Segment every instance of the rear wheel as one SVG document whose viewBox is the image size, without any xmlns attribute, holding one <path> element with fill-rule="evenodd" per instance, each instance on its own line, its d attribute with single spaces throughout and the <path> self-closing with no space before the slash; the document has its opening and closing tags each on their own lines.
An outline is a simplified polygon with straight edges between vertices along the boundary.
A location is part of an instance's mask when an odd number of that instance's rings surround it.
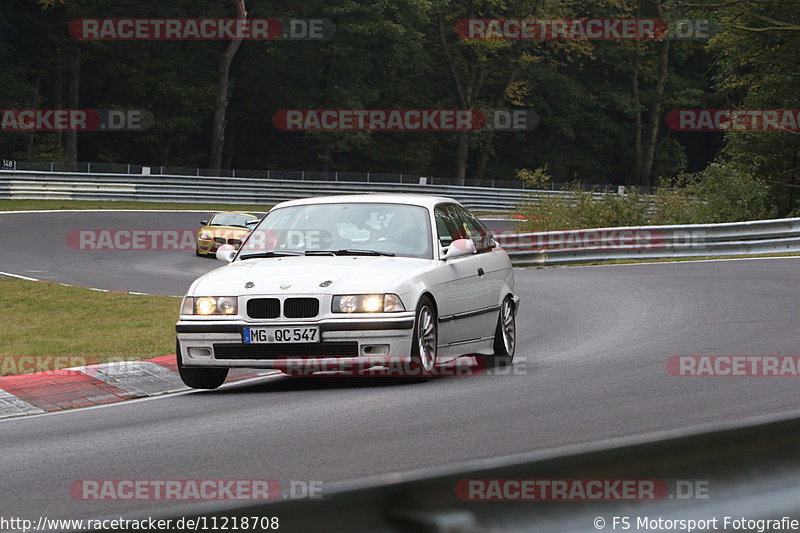
<svg viewBox="0 0 800 533">
<path fill-rule="evenodd" d="M 513 300 L 509 295 L 503 300 L 498 318 L 496 328 L 493 348 L 494 350 L 494 355 L 487 359 L 491 366 L 502 367 L 510 365 L 513 361 L 515 350 L 516 341 L 515 312 Z"/>
<path fill-rule="evenodd" d="M 189 387 L 199 389 L 215 389 L 222 385 L 227 377 L 228 372 L 228 368 L 198 368 L 184 367 L 182 364 L 182 359 L 179 341 L 176 341 L 176 355 L 179 374 L 183 382 Z"/>
<path fill-rule="evenodd" d="M 423 296 L 417 306 L 411 354 L 414 366 L 418 368 L 419 375 L 424 379 L 431 378 L 437 357 L 438 328 L 436 312 L 432 302 L 427 296 Z"/>
</svg>

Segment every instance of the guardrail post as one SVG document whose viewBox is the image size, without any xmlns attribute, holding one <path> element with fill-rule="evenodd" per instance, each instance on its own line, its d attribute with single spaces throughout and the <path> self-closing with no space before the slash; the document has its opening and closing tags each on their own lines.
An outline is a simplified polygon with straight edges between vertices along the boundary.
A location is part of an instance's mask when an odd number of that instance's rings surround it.
<svg viewBox="0 0 800 533">
<path fill-rule="evenodd" d="M 368 184 L 370 181 L 370 174 L 368 171 L 366 174 L 366 180 Z"/>
</svg>

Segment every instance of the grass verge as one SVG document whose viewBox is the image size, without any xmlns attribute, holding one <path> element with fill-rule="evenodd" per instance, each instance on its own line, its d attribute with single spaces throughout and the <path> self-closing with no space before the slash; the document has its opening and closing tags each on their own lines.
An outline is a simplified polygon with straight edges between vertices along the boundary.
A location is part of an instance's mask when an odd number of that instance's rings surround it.
<svg viewBox="0 0 800 533">
<path fill-rule="evenodd" d="M 102 362 L 151 358 L 174 353 L 175 338 L 174 327 L 178 317 L 180 298 L 167 296 L 147 296 L 100 292 L 82 288 L 0 277 L 0 305 L 6 318 L 0 338 L 0 356 L 5 368 L 0 374 L 12 373 L 15 356 L 83 356 L 94 362 Z M 51 366 L 47 370 L 57 369 Z"/>
<path fill-rule="evenodd" d="M 273 205 L 240 205 L 193 203 L 159 202 L 117 201 L 56 200 L 0 200 L 0 211 L 45 210 L 75 210 L 106 209 L 110 210 L 121 209 L 164 210 L 164 211 L 191 210 L 214 212 L 223 211 L 267 212 Z"/>
</svg>

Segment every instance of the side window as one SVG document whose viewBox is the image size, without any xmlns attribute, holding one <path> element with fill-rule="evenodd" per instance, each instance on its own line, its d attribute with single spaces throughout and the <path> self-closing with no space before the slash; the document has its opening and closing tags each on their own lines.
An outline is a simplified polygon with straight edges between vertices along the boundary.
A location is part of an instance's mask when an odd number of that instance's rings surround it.
<svg viewBox="0 0 800 533">
<path fill-rule="evenodd" d="M 441 205 L 436 207 L 434 212 L 438 237 L 440 242 L 443 247 L 447 247 L 456 239 L 465 237 L 462 226 L 457 214 L 452 205 Z"/>
<path fill-rule="evenodd" d="M 488 251 L 494 248 L 495 242 L 488 228 L 476 217 L 472 213 L 460 206 L 454 206 L 460 218 L 462 226 L 468 238 L 472 239 L 478 251 L 479 252 Z"/>
</svg>

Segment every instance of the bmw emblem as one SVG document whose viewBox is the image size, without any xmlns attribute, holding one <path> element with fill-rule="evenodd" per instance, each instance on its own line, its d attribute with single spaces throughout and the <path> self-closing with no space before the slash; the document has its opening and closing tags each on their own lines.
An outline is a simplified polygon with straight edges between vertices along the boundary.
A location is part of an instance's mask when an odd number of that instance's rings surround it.
<svg viewBox="0 0 800 533">
<path fill-rule="evenodd" d="M 280 289 L 285 290 L 289 289 L 292 286 L 289 284 L 284 283 L 280 285 Z"/>
<path fill-rule="evenodd" d="M 248 281 L 245 285 L 245 289 L 250 289 L 254 287 L 255 286 L 254 282 L 250 281 Z"/>
</svg>

